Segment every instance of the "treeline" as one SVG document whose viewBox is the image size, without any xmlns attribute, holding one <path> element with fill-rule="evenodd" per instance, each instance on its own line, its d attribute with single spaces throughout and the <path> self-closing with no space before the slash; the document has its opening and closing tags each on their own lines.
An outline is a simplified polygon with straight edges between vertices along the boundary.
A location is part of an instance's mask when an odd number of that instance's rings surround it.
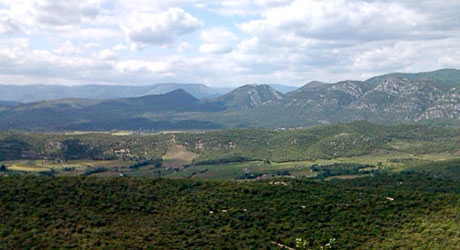
<svg viewBox="0 0 460 250">
<path fill-rule="evenodd" d="M 149 160 L 148 160 L 136 163 L 129 166 L 130 169 L 137 169 L 144 166 L 152 165 L 156 168 L 160 168 L 162 165 L 163 160 L 161 159 L 151 159 Z"/>
<path fill-rule="evenodd" d="M 261 159 L 257 159 L 240 156 L 227 156 L 229 157 L 218 158 L 220 159 L 208 160 L 202 160 L 202 161 L 194 159 L 192 162 L 192 164 L 197 165 L 213 165 L 227 163 L 236 163 L 240 162 L 257 161 Z"/>
<path fill-rule="evenodd" d="M 328 165 L 321 165 L 315 164 L 311 167 L 313 172 L 320 172 L 314 178 L 321 179 L 325 179 L 329 177 L 337 176 L 350 175 L 360 175 L 372 173 L 376 171 L 376 167 L 372 165 L 367 164 L 347 163 L 335 163 Z"/>
</svg>

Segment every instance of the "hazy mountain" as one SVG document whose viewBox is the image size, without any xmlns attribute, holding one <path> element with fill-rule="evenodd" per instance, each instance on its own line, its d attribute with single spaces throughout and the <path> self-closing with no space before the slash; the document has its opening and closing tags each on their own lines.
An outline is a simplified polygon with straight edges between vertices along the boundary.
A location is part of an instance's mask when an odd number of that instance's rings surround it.
<svg viewBox="0 0 460 250">
<path fill-rule="evenodd" d="M 264 127 L 268 128 L 310 126 L 320 124 L 338 123 L 356 120 L 366 120 L 384 124 L 407 123 L 423 123 L 454 126 L 460 126 L 460 70 L 449 70 L 412 74 L 396 73 L 375 77 L 365 81 L 343 81 L 331 84 L 312 82 L 294 91 L 283 94 L 266 85 L 245 85 L 219 97 L 201 100 L 191 95 L 182 89 L 159 95 L 149 95 L 141 97 L 100 100 L 80 99 L 64 99 L 23 104 L 0 105 L 0 128 L 52 130 L 72 129 L 85 130 L 118 129 L 210 129 L 230 127 Z"/>
<path fill-rule="evenodd" d="M 228 92 L 232 90 L 232 88 L 214 88 L 201 84 L 185 84 L 170 83 L 166 84 L 159 84 L 151 86 L 152 88 L 145 94 L 152 95 L 164 94 L 170 92 L 174 90 L 182 89 L 189 93 L 195 97 L 200 99 L 207 98 L 211 98 L 219 96 Z"/>
<path fill-rule="evenodd" d="M 11 85 L 0 85 L 0 101 L 34 102 L 39 101 L 67 98 L 105 99 L 136 97 L 148 95 L 155 95 L 167 93 L 179 89 L 185 90 L 197 98 L 212 98 L 224 94 L 232 89 L 226 88 L 214 88 L 208 87 L 202 84 L 186 84 L 169 83 L 165 84 L 160 84 L 145 86 L 90 85 L 80 86 L 45 85 L 29 85 L 25 86 Z"/>
<path fill-rule="evenodd" d="M 176 113 L 185 112 L 214 112 L 219 110 L 211 105 L 202 102 L 180 88 L 166 94 L 145 96 L 132 98 L 126 98 L 102 100 L 80 99 L 63 99 L 30 103 L 8 108 L 0 111 L 0 129 L 7 129 L 11 128 L 23 130 L 33 129 L 40 130 L 61 130 L 65 129 L 88 130 L 117 129 L 188 129 L 216 128 L 220 127 L 211 123 L 191 120 L 186 120 L 178 122 L 170 121 L 155 122 L 151 120 L 141 117 L 144 113 L 153 113 L 172 112 Z"/>
<path fill-rule="evenodd" d="M 0 101 L 0 107 L 12 107 L 17 106 L 21 104 L 20 102 L 8 101 Z"/>
<path fill-rule="evenodd" d="M 271 87 L 267 85 L 258 85 L 253 84 L 249 85 L 246 85 L 233 90 L 226 94 L 216 98 L 209 101 L 215 103 L 220 103 L 228 110 L 243 110 L 250 109 L 270 103 L 282 100 L 284 95 Z"/>
</svg>

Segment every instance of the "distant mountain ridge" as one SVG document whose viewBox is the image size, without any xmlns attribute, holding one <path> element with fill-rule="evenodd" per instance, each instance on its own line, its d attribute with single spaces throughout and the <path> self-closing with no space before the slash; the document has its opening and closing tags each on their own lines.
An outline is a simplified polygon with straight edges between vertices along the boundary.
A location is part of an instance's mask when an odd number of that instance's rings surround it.
<svg viewBox="0 0 460 250">
<path fill-rule="evenodd" d="M 183 89 L 195 97 L 200 99 L 205 98 L 211 98 L 219 96 L 227 92 L 231 91 L 231 88 L 214 88 L 201 84 L 189 84 L 166 83 L 160 84 L 142 86 L 100 85 L 67 86 L 59 85 L 28 85 L 24 86 L 16 85 L 0 85 L 0 101 L 31 102 L 43 101 L 67 98 L 74 98 L 95 99 L 99 100 L 108 99 L 136 97 L 147 95 L 153 95 L 164 94 L 179 89 Z"/>
<path fill-rule="evenodd" d="M 0 129 L 39 130 L 98 130 L 127 129 L 132 130 L 209 129 L 259 127 L 270 128 L 288 128 L 340 123 L 358 120 L 364 120 L 384 124 L 409 123 L 420 123 L 447 126 L 460 126 L 460 70 L 448 69 L 429 72 L 412 74 L 402 73 L 395 73 L 374 77 L 364 81 L 354 81 L 350 80 L 329 84 L 318 82 L 311 82 L 298 89 L 284 94 L 267 85 L 245 85 L 218 97 L 206 99 L 198 99 L 182 89 L 172 91 L 165 94 L 128 98 L 120 98 L 103 100 L 85 99 L 67 99 L 21 104 L 0 105 Z"/>
<path fill-rule="evenodd" d="M 0 129 L 7 129 L 12 128 L 22 130 L 27 130 L 30 126 L 36 130 L 107 130 L 120 129 L 137 130 L 144 129 L 148 130 L 155 129 L 199 129 L 220 128 L 220 125 L 215 125 L 210 122 L 204 121 L 185 120 L 180 122 L 172 121 L 164 121 L 156 122 L 143 117 L 144 114 L 156 113 L 205 112 L 217 112 L 220 108 L 203 102 L 181 89 L 164 94 L 129 98 L 124 98 L 103 100 L 81 99 L 63 99 L 22 104 L 22 105 L 11 107 L 5 110 L 0 110 L 0 118 L 7 122 L 0 122 Z"/>
</svg>

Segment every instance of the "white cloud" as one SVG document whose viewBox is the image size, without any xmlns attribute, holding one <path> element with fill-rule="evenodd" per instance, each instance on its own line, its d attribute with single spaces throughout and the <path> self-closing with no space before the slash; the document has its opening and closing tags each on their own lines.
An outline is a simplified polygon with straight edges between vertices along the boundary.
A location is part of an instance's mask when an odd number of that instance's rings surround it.
<svg viewBox="0 0 460 250">
<path fill-rule="evenodd" d="M 299 85 L 312 80 L 320 80 L 330 82 L 346 79 L 364 79 L 374 75 L 396 71 L 425 71 L 447 67 L 460 69 L 460 0 L 431 1 L 427 0 L 257 0 L 250 1 L 236 0 L 213 1 L 209 0 L 76 0 L 64 1 L 42 0 L 0 0 L 0 83 L 14 79 L 19 82 L 84 83 L 104 82 L 109 83 L 202 82 L 214 86 L 221 84 L 238 85 L 253 82 L 261 83 L 274 82 Z M 131 48 L 148 48 L 143 50 L 129 50 Z"/>
<path fill-rule="evenodd" d="M 242 30 L 249 33 L 268 37 L 279 37 L 280 34 L 292 34 L 300 37 L 327 40 L 359 40 L 363 41 L 376 40 L 401 39 L 416 37 L 420 35 L 417 31 L 417 28 L 422 28 L 425 21 L 425 16 L 413 10 L 404 7 L 396 3 L 378 2 L 372 4 L 364 1 L 353 1 L 335 0 L 329 1 L 307 0 L 298 0 L 289 5 L 272 9 L 263 14 L 263 19 L 250 21 L 240 26 Z M 424 37 L 431 34 L 424 32 Z"/>
<path fill-rule="evenodd" d="M 105 49 L 105 50 L 100 51 L 97 56 L 103 60 L 114 60 L 118 59 L 118 55 L 116 53 L 109 49 Z"/>
<path fill-rule="evenodd" d="M 232 47 L 230 45 L 222 43 L 204 43 L 204 44 L 200 46 L 199 51 L 203 53 L 216 53 L 214 54 L 228 53 L 232 51 Z"/>
<path fill-rule="evenodd" d="M 36 9 L 35 16 L 36 20 L 40 23 L 49 25 L 62 26 L 79 24 L 85 19 L 90 19 L 96 17 L 99 11 L 98 4 L 90 1 L 74 0 L 61 1 L 49 0 L 40 0 L 35 3 Z"/>
<path fill-rule="evenodd" d="M 0 10 L 0 34 L 12 35 L 13 34 L 19 33 L 21 30 L 20 26 L 10 17 L 7 11 Z"/>
<path fill-rule="evenodd" d="M 232 41 L 239 39 L 231 32 L 227 28 L 223 27 L 215 27 L 210 29 L 205 30 L 200 33 L 200 38 L 205 42 L 200 46 L 199 51 L 203 53 L 228 53 L 232 51 Z"/>
<path fill-rule="evenodd" d="M 71 41 L 67 40 L 60 46 L 60 47 L 52 51 L 55 53 L 60 54 L 75 54 L 81 51 L 76 47 L 75 47 Z"/>
<path fill-rule="evenodd" d="M 206 1 L 200 5 L 204 6 L 203 7 L 214 11 L 219 14 L 229 16 L 244 16 L 257 15 L 271 8 L 285 5 L 290 3 L 294 0 L 256 0 L 252 1 L 242 0 L 222 0 L 220 1 Z"/>
<path fill-rule="evenodd" d="M 169 69 L 169 63 L 167 62 L 157 62 L 153 61 L 137 60 L 125 60 L 127 61 L 119 62 L 115 67 L 116 70 L 122 73 L 163 73 Z"/>
<path fill-rule="evenodd" d="M 63 30 L 59 32 L 60 37 L 67 39 L 79 40 L 102 41 L 112 39 L 119 39 L 123 38 L 123 34 L 120 30 L 111 28 L 79 28 L 73 29 Z"/>
<path fill-rule="evenodd" d="M 125 23 L 122 24 L 122 27 L 128 40 L 136 48 L 142 48 L 151 45 L 163 46 L 172 44 L 175 40 L 178 37 L 185 34 L 190 33 L 198 29 L 202 26 L 202 22 L 183 10 L 178 8 L 171 8 L 166 11 L 159 13 L 131 13 L 128 17 Z"/>
<path fill-rule="evenodd" d="M 177 50 L 180 53 L 184 53 L 188 52 L 193 49 L 193 46 L 190 44 L 186 42 L 181 42 L 178 47 Z"/>
<path fill-rule="evenodd" d="M 453 67 L 453 61 L 444 56 L 442 60 L 435 56 L 451 54 L 460 47 L 454 43 L 459 42 L 460 26 L 451 25 L 449 19 L 460 19 L 460 14 L 448 10 L 460 4 L 452 2 L 450 6 L 439 4 L 432 1 L 422 1 L 422 6 L 401 1 L 357 0 L 353 1 L 341 0 L 320 1 L 308 0 L 297 0 L 287 5 L 268 8 L 261 12 L 261 17 L 239 24 L 240 29 L 251 37 L 242 41 L 232 53 L 233 59 L 247 75 L 259 75 L 259 79 L 272 79 L 281 75 L 281 79 L 300 83 L 315 79 L 326 81 L 333 81 L 348 78 L 358 78 L 363 79 L 367 76 L 394 71 L 421 71 L 441 68 L 446 66 Z M 435 14 L 427 6 L 437 10 L 439 14 Z M 439 23 L 444 23 L 444 27 Z"/>
<path fill-rule="evenodd" d="M 128 47 L 121 43 L 118 44 L 113 47 L 113 50 L 117 51 L 124 50 L 128 49 Z"/>
<path fill-rule="evenodd" d="M 85 49 L 93 49 L 100 48 L 100 45 L 98 43 L 92 42 L 90 42 L 83 45 L 84 50 Z"/>
<path fill-rule="evenodd" d="M 14 21 L 23 23 L 30 26 L 35 25 L 41 25 L 53 27 L 79 25 L 83 22 L 94 18 L 98 15 L 99 9 L 99 4 L 97 1 L 89 0 L 69 0 L 65 1 L 45 0 L 3 0 L 4 4 L 8 6 L 11 17 Z"/>
<path fill-rule="evenodd" d="M 237 37 L 225 27 L 215 27 L 205 30 L 204 30 L 200 33 L 200 37 L 202 41 L 213 43 L 217 43 L 235 40 L 237 39 Z"/>
</svg>

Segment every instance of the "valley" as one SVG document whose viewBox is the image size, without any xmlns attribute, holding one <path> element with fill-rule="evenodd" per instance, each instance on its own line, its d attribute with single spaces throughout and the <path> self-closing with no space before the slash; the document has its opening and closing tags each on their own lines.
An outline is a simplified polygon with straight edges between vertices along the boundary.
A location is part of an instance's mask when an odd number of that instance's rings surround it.
<svg viewBox="0 0 460 250">
<path fill-rule="evenodd" d="M 196 248 L 237 249 L 265 248 L 270 249 L 300 249 L 297 244 L 299 240 L 307 242 L 312 249 L 319 249 L 330 243 L 333 249 L 457 249 L 460 237 L 460 178 L 460 129 L 417 125 L 382 125 L 365 121 L 293 129 L 239 129 L 149 132 L 132 130 L 110 131 L 23 132 L 14 131 L 0 132 L 0 248 L 11 249 L 32 247 L 45 249 L 56 248 L 123 249 L 127 248 L 182 249 Z"/>
<path fill-rule="evenodd" d="M 328 125 L 304 129 L 297 129 L 284 131 L 261 129 L 241 129 L 191 133 L 176 132 L 152 134 L 135 134 L 129 131 L 108 133 L 83 133 L 79 132 L 62 134 L 4 133 L 0 135 L 1 164 L 7 166 L 4 175 L 28 174 L 62 176 L 119 176 L 189 178 L 203 178 L 237 180 L 280 177 L 320 177 L 326 179 L 336 176 L 341 178 L 366 176 L 380 172 L 398 172 L 418 165 L 451 160 L 460 157 L 460 130 L 410 125 L 384 126 L 362 121 L 336 125 Z M 327 168 L 338 168 L 343 168 L 339 171 Z"/>
</svg>

